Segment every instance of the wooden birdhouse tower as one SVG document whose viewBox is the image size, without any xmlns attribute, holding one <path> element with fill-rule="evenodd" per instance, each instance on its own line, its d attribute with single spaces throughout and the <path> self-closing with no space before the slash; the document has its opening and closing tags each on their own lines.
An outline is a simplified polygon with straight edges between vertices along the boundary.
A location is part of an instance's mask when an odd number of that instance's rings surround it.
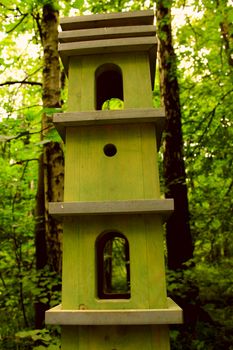
<svg viewBox="0 0 233 350">
<path fill-rule="evenodd" d="M 46 312 L 46 323 L 62 325 L 62 350 L 165 350 L 169 349 L 168 324 L 182 322 L 182 311 L 166 294 L 164 256 L 163 223 L 173 209 L 173 200 L 161 199 L 160 195 L 157 156 L 164 120 L 164 109 L 154 109 L 152 103 L 152 91 L 155 72 L 156 50 L 156 42 L 153 11 L 134 12 L 63 18 L 61 22 L 62 31 L 59 36 L 59 51 L 69 80 L 68 112 L 54 115 L 54 124 L 66 145 L 64 203 L 50 203 L 50 213 L 58 217 L 62 217 L 64 222 L 63 253 L 62 304 Z M 116 101 L 119 109 L 109 110 L 112 101 Z"/>
</svg>

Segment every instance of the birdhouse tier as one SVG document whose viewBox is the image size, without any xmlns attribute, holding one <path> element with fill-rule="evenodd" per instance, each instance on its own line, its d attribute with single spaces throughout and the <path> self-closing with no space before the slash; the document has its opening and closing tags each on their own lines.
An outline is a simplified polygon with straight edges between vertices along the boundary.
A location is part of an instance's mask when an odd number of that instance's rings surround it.
<svg viewBox="0 0 233 350">
<path fill-rule="evenodd" d="M 63 140 L 65 143 L 66 135 L 66 128 L 69 127 L 87 126 L 96 125 L 121 124 L 134 124 L 151 123 L 155 125 L 156 136 L 157 144 L 157 148 L 159 149 L 161 138 L 162 133 L 164 126 L 165 116 L 165 112 L 163 108 L 157 108 L 159 109 L 151 108 L 142 109 L 138 108 L 130 108 L 132 109 L 118 110 L 102 110 L 94 111 L 74 112 L 60 113 L 54 114 L 53 119 L 54 126 L 55 126 Z"/>
<path fill-rule="evenodd" d="M 72 56 L 87 55 L 120 52 L 135 52 L 140 51 L 147 52 L 149 56 L 151 72 L 151 80 L 153 85 L 155 72 L 156 52 L 157 44 L 155 28 L 153 24 L 154 14 L 152 10 L 141 11 L 122 13 L 102 14 L 73 17 L 65 17 L 60 19 L 60 25 L 62 30 L 59 34 L 59 52 L 65 68 L 66 73 L 68 73 L 69 57 Z"/>
</svg>

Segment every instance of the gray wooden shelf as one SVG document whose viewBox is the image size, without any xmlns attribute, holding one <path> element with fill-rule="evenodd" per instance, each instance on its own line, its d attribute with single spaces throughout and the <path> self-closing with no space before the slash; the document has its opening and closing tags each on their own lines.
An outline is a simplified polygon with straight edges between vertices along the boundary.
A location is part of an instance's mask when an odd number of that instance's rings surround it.
<svg viewBox="0 0 233 350">
<path fill-rule="evenodd" d="M 93 40 L 108 39 L 122 38 L 137 37 L 145 37 L 150 36 L 155 38 L 156 31 L 156 27 L 153 25 L 144 25 L 142 26 L 137 26 L 123 27 L 125 26 L 117 27 L 110 27 L 85 29 L 73 30 L 64 31 L 60 32 L 58 37 L 60 43 L 76 42 Z"/>
<path fill-rule="evenodd" d="M 157 143 L 158 149 L 160 144 L 162 132 L 164 127 L 165 119 L 165 112 L 163 108 L 149 108 L 145 109 L 139 108 L 136 109 L 132 108 L 133 109 L 113 110 L 102 110 L 79 112 L 72 112 L 60 113 L 54 114 L 53 118 L 53 122 L 55 126 L 63 140 L 65 143 L 66 131 L 65 132 L 66 127 L 76 127 L 86 125 L 97 125 L 112 124 L 147 123 L 151 123 L 155 124 L 156 136 Z"/>
<path fill-rule="evenodd" d="M 112 26 L 110 27 L 126 26 L 137 25 L 135 26 L 144 25 L 149 25 L 153 24 L 154 20 L 154 14 L 153 10 L 147 10 L 145 11 L 137 11 L 116 13 L 100 14 L 82 16 L 64 17 L 60 19 L 60 25 L 63 31 L 72 30 L 94 28 L 107 27 Z"/>
<path fill-rule="evenodd" d="M 174 206 L 173 199 L 157 199 L 153 200 L 148 199 L 144 200 L 131 200 L 117 201 L 83 202 L 53 202 L 49 203 L 49 213 L 56 217 L 72 216 L 85 215 L 98 215 L 137 214 L 156 214 L 160 215 L 165 219 L 173 212 Z"/>
<path fill-rule="evenodd" d="M 45 320 L 46 324 L 61 325 L 131 325 L 160 324 L 179 324 L 183 322 L 182 310 L 172 299 L 168 298 L 168 307 L 163 309 L 131 309 L 109 310 L 63 310 L 61 304 L 45 312 Z"/>
<path fill-rule="evenodd" d="M 150 51 L 150 49 L 154 50 L 154 55 L 156 55 L 156 47 L 157 41 L 154 34 L 153 36 L 120 38 L 110 39 L 105 39 L 82 41 L 76 41 L 61 43 L 59 44 L 58 49 L 60 55 L 66 68 L 66 64 L 65 57 L 84 55 L 87 55 L 101 53 L 123 52 L 136 51 Z"/>
</svg>

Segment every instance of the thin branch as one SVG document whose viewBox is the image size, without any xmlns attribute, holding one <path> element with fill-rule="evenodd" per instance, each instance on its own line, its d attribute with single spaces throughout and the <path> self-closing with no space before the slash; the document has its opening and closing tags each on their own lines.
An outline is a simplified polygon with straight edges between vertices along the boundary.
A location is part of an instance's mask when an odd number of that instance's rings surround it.
<svg viewBox="0 0 233 350">
<path fill-rule="evenodd" d="M 2 282 L 3 287 L 6 289 L 7 287 L 2 274 L 0 271 L 0 279 Z"/>
<path fill-rule="evenodd" d="M 27 163 L 26 166 L 27 166 L 28 162 L 35 161 L 39 161 L 39 158 L 30 158 L 32 159 L 27 159 L 18 161 L 13 163 L 12 165 L 11 163 L 11 166 L 20 165 L 24 164 L 22 163 Z"/>
<path fill-rule="evenodd" d="M 18 135 L 8 136 L 2 136 L 0 139 L 1 143 L 2 141 L 5 142 L 9 142 L 13 140 L 18 139 L 22 137 L 30 135 L 39 134 L 46 130 L 51 129 L 51 126 L 49 126 L 47 127 L 42 129 L 38 131 L 32 132 L 30 132 L 27 130 L 17 134 Z"/>
<path fill-rule="evenodd" d="M 0 1 L 0 6 L 1 6 L 7 10 L 10 11 L 14 12 L 15 10 L 15 9 L 8 7 L 4 4 L 1 2 Z M 16 7 L 16 9 L 17 9 L 17 8 Z"/>
<path fill-rule="evenodd" d="M 8 115 L 14 113 L 12 112 L 17 112 L 30 109 L 33 108 L 38 107 L 42 108 L 42 105 L 40 104 L 37 104 L 33 105 L 27 106 L 12 110 L 11 112 L 8 112 Z"/>
<path fill-rule="evenodd" d="M 225 197 L 229 196 L 230 193 L 233 187 L 233 180 L 232 180 L 225 194 Z"/>
<path fill-rule="evenodd" d="M 23 80 L 17 81 L 7 81 L 3 83 L 0 83 L 0 86 L 10 85 L 17 84 L 24 84 L 33 85 L 42 86 L 42 83 L 33 81 L 28 81 L 27 79 L 32 76 L 34 75 L 44 67 L 42 66 L 41 66 L 35 70 L 35 71 L 31 73 L 26 75 L 26 76 Z"/>
<path fill-rule="evenodd" d="M 16 84 L 20 84 L 23 85 L 21 84 L 33 85 L 42 86 L 42 83 L 38 82 L 34 82 L 25 80 L 20 80 L 22 81 L 7 81 L 3 83 L 0 83 L 0 86 L 12 85 Z"/>
<path fill-rule="evenodd" d="M 6 32 L 8 34 L 14 31 L 24 20 L 28 15 L 28 13 L 24 14 L 23 14 L 21 18 L 18 22 L 18 23 L 15 24 L 13 28 Z"/>
<path fill-rule="evenodd" d="M 32 17 L 33 17 L 36 23 L 39 33 L 39 35 L 41 42 L 43 41 L 43 37 L 41 25 L 41 20 L 39 12 L 38 14 L 37 12 L 35 16 L 32 12 Z"/>
<path fill-rule="evenodd" d="M 29 74 L 27 74 L 27 78 L 31 77 L 32 76 L 38 72 L 43 68 L 43 65 L 42 65 L 40 66 L 36 69 L 36 70 Z"/>
<path fill-rule="evenodd" d="M 8 142 L 12 140 L 15 140 L 22 137 L 27 136 L 30 134 L 28 130 L 24 131 L 16 135 L 12 136 L 3 136 L 3 140 L 2 141 Z"/>
</svg>

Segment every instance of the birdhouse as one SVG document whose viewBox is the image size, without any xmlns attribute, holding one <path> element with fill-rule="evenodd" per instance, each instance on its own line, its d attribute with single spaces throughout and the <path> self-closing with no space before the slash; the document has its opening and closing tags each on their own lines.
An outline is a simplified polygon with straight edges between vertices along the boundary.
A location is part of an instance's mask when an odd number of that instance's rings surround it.
<svg viewBox="0 0 233 350">
<path fill-rule="evenodd" d="M 68 79 L 68 112 L 54 114 L 54 124 L 66 145 L 64 203 L 50 203 L 50 214 L 63 219 L 63 255 L 62 304 L 46 312 L 46 323 L 62 325 L 62 350 L 90 349 L 113 350 L 150 349 L 162 350 L 169 349 L 168 323 L 182 323 L 182 310 L 166 295 L 164 251 L 163 224 L 173 209 L 173 200 L 160 198 L 159 180 L 157 154 L 164 122 L 164 110 L 152 108 L 152 91 L 154 82 L 156 55 L 156 41 L 153 10 L 62 18 L 61 23 L 62 30 L 59 36 L 59 51 Z"/>
</svg>

